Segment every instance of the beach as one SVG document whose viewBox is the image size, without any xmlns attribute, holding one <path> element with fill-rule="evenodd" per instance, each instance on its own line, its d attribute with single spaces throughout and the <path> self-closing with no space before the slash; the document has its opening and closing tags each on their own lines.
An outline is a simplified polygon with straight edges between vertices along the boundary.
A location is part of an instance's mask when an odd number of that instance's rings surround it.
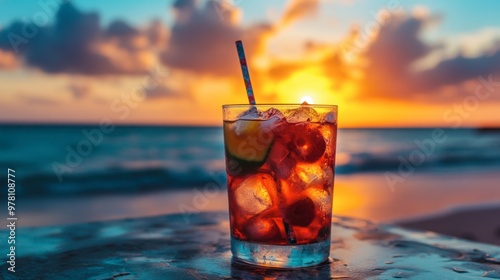
<svg viewBox="0 0 500 280">
<path fill-rule="evenodd" d="M 500 206 L 496 205 L 488 205 L 481 207 L 457 210 L 430 217 L 398 223 L 402 226 L 413 229 L 431 231 L 453 236 L 473 241 L 500 245 L 500 221 L 498 217 L 500 217 Z"/>
</svg>

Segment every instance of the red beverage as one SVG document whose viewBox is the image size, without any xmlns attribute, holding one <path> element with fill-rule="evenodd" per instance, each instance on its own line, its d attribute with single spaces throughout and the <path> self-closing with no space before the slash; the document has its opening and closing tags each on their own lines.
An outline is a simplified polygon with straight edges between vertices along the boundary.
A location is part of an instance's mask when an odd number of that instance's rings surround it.
<svg viewBox="0 0 500 280">
<path fill-rule="evenodd" d="M 322 244 L 323 247 L 328 246 L 326 256 L 328 258 L 331 220 L 337 124 L 336 119 L 336 106 L 285 105 L 277 105 L 265 111 L 260 111 L 247 105 L 245 113 L 240 109 L 239 116 L 231 116 L 230 112 L 225 111 L 224 126 L 230 221 L 232 241 L 239 246 L 233 246 L 233 253 L 236 257 L 248 262 L 273 266 L 296 267 L 297 260 L 284 259 L 269 263 L 250 253 L 241 251 L 238 247 L 256 244 L 269 245 L 266 250 L 287 248 L 293 250 L 307 244 Z M 311 262 L 315 264 L 325 254 L 321 255 Z M 280 252 L 272 255 L 275 259 L 279 258 Z M 272 106 L 259 105 L 259 109 Z M 305 261 L 297 266 L 308 265 Z"/>
</svg>

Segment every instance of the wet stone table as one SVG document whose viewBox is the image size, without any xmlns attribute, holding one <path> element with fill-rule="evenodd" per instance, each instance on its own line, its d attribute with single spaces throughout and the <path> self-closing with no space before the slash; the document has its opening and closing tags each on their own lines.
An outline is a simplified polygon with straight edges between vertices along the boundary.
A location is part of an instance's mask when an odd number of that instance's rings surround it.
<svg viewBox="0 0 500 280">
<path fill-rule="evenodd" d="M 136 279 L 388 279 L 399 278 L 422 279 L 474 279 L 482 277 L 500 279 L 500 247 L 455 239 L 437 234 L 412 231 L 393 226 L 377 225 L 366 221 L 343 217 L 335 217 L 332 224 L 331 256 L 328 262 L 315 267 L 292 270 L 279 270 L 246 266 L 231 260 L 227 213 L 202 213 L 189 215 L 188 224 L 182 214 L 164 216 L 30 229 L 20 228 L 17 233 L 16 274 L 7 273 L 7 263 L 2 264 L 0 273 L 1 279 L 115 279 L 119 280 Z M 0 236 L 5 237 L 8 232 L 2 231 Z"/>
</svg>

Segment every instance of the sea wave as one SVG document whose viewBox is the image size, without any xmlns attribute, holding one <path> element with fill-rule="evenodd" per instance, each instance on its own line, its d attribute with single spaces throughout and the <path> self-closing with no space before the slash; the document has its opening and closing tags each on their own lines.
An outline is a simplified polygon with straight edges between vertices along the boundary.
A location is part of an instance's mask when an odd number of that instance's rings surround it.
<svg viewBox="0 0 500 280">
<path fill-rule="evenodd" d="M 53 164 L 58 163 L 67 167 L 68 148 L 73 149 L 82 139 L 81 127 L 56 127 L 28 128 L 0 127 L 1 133 L 10 136 L 0 139 L 0 165 L 16 169 L 17 190 L 19 194 L 27 197 L 34 196 L 67 195 L 97 195 L 105 193 L 134 193 L 159 190 L 199 187 L 215 183 L 223 189 L 225 185 L 224 147 L 221 128 L 118 127 L 114 133 L 104 138 L 103 143 L 93 149 L 89 156 L 83 157 L 79 163 L 58 176 Z M 447 140 L 442 143 L 429 143 L 432 129 L 349 129 L 339 131 L 338 139 L 336 171 L 336 175 L 353 174 L 369 172 L 398 172 L 402 168 L 406 171 L 410 165 L 414 172 L 440 172 L 445 171 L 458 172 L 480 170 L 488 168 L 500 169 L 500 134 L 488 133 L 482 134 L 470 129 L 454 130 L 446 130 Z M 427 147 L 423 148 L 417 142 L 427 142 Z"/>
<path fill-rule="evenodd" d="M 69 174 L 60 182 L 54 173 L 42 173 L 30 175 L 19 180 L 18 191 L 22 194 L 28 196 L 61 195 L 95 195 L 109 193 L 134 193 L 158 190 L 193 188 L 215 183 L 221 189 L 225 188 L 225 172 L 223 160 L 210 162 L 206 167 L 199 167 L 176 169 L 170 169 L 158 166 L 140 167 L 132 165 L 112 168 L 100 171 L 90 171 L 83 173 Z M 447 169 L 451 171 L 492 168 L 500 168 L 500 155 L 486 154 L 480 155 L 472 153 L 443 153 L 429 156 L 420 164 L 413 164 L 406 156 L 412 151 L 401 151 L 402 153 L 385 155 L 362 153 L 350 155 L 350 161 L 336 165 L 335 170 L 337 175 L 352 174 L 368 172 L 393 172 L 397 173 L 399 169 L 408 170 L 408 164 L 412 166 L 416 172 L 441 171 Z"/>
</svg>

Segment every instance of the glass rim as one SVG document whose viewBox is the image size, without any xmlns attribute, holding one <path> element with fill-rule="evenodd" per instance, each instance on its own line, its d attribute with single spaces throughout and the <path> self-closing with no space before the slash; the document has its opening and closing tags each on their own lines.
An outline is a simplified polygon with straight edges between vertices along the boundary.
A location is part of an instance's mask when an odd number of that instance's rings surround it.
<svg viewBox="0 0 500 280">
<path fill-rule="evenodd" d="M 305 106 L 323 108 L 338 108 L 338 105 L 318 104 L 310 104 L 304 105 L 300 103 L 261 103 L 259 104 L 254 104 L 256 105 L 248 104 L 223 104 L 222 107 L 223 109 L 232 108 L 245 108 L 253 106 L 259 107 L 260 106 L 284 107 L 289 107 L 294 106 L 298 107 L 301 106 Z"/>
</svg>

